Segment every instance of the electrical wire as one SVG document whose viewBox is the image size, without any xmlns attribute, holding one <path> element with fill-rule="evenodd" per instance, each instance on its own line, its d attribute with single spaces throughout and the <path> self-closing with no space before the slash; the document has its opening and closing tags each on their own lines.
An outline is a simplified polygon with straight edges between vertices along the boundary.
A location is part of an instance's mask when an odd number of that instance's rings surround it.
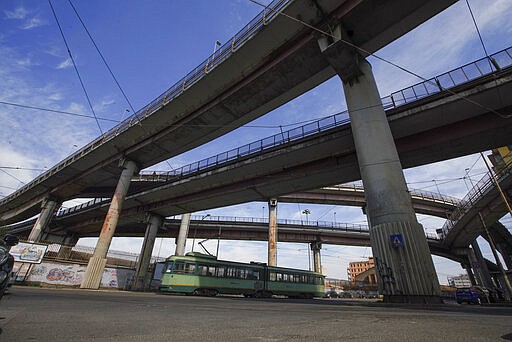
<svg viewBox="0 0 512 342">
<path fill-rule="evenodd" d="M 69 115 L 74 116 L 88 118 L 92 118 L 94 119 L 95 117 L 90 115 L 71 112 L 54 109 L 45 108 L 39 107 L 20 104 L 9 102 L 4 101 L 0 101 L 0 104 L 17 107 L 28 109 L 37 110 L 56 113 L 59 114 Z M 120 123 L 120 121 L 118 120 L 114 120 L 106 118 L 98 117 L 96 117 L 97 120 L 110 121 L 108 122 Z"/>
<path fill-rule="evenodd" d="M 94 39 L 87 28 L 83 20 L 76 9 L 71 0 L 68 0 L 69 3 L 81 24 L 101 58 L 104 64 L 108 70 L 125 99 L 135 116 L 136 112 L 133 106 L 117 79 L 115 75 L 111 69 L 105 58 L 101 52 Z"/>
<path fill-rule="evenodd" d="M 6 174 L 19 182 L 23 184 L 27 184 L 16 177 L 12 175 L 6 171 L 0 168 L 0 171 Z"/>
<path fill-rule="evenodd" d="M 351 42 L 338 37 L 336 37 L 332 34 L 318 28 L 297 18 L 291 16 L 283 12 L 284 8 L 279 11 L 269 8 L 270 11 L 277 12 L 277 15 L 282 15 L 286 17 L 291 20 L 298 22 L 305 26 L 326 36 L 330 37 L 343 43 L 357 50 L 365 55 L 371 56 L 379 60 L 403 71 L 420 79 L 425 82 L 437 87 L 439 86 L 438 84 L 410 70 L 367 50 L 356 45 Z M 506 119 L 511 117 L 511 115 L 505 115 L 500 113 L 493 109 L 483 105 L 477 102 L 444 87 L 443 90 L 463 100 L 495 114 L 501 117 Z M 262 7 L 268 8 L 264 5 L 255 0 L 247 0 Z"/>
<path fill-rule="evenodd" d="M 48 0 L 48 2 L 52 11 L 52 12 L 57 24 L 65 45 L 67 49 L 68 54 L 72 62 L 75 71 L 77 75 L 82 88 L 92 113 L 93 113 L 96 122 L 101 134 L 103 134 L 103 132 L 100 125 L 93 107 L 91 101 L 84 84 L 81 77 L 74 59 L 71 53 L 70 48 L 68 44 L 57 16 L 53 6 L 51 2 L 51 0 Z"/>
<path fill-rule="evenodd" d="M 33 168 L 16 167 L 4 166 L 0 166 L 0 169 L 4 169 L 19 170 L 37 171 L 46 171 L 45 169 Z"/>
</svg>

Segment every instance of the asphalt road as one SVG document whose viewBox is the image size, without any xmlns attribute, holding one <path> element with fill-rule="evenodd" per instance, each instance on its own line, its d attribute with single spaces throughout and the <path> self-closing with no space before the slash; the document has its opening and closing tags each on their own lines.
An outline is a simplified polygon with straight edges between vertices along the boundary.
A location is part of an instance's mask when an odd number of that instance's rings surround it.
<svg viewBox="0 0 512 342">
<path fill-rule="evenodd" d="M 330 299 L 301 300 L 279 299 L 249 299 L 238 297 L 220 297 L 210 298 L 124 292 L 13 287 L 0 303 L 0 341 L 221 341 L 441 341 L 503 341 L 512 340 L 512 307 L 486 307 L 452 304 L 430 307 L 419 307 L 389 306 L 379 303 Z"/>
</svg>

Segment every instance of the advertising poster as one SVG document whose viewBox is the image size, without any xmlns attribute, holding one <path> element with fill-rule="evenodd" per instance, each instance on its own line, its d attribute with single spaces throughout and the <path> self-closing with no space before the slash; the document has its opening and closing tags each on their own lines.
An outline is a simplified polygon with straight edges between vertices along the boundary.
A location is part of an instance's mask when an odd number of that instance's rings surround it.
<svg viewBox="0 0 512 342">
<path fill-rule="evenodd" d="M 30 263 L 34 263 L 39 264 L 41 263 L 45 253 L 47 249 L 47 245 L 45 245 L 30 243 L 20 242 L 18 245 L 11 247 L 10 252 L 16 262 Z"/>
</svg>

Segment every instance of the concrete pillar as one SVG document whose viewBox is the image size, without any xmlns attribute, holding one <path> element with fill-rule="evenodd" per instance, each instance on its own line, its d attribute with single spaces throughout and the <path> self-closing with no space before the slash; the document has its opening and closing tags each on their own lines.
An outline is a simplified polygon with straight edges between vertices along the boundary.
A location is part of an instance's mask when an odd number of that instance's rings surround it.
<svg viewBox="0 0 512 342">
<path fill-rule="evenodd" d="M 476 274 L 477 278 L 479 281 L 481 286 L 485 287 L 492 290 L 496 287 L 492 279 L 485 260 L 482 254 L 479 246 L 476 240 L 471 243 L 472 248 L 471 249 L 470 256 L 472 260 L 472 267 Z"/>
<path fill-rule="evenodd" d="M 148 282 L 147 273 L 150 263 L 153 249 L 157 233 L 159 229 L 163 223 L 163 217 L 156 215 L 149 215 L 145 235 L 139 259 L 137 263 L 136 268 L 134 279 L 134 283 L 132 285 L 132 290 L 140 291 L 144 291 Z"/>
<path fill-rule="evenodd" d="M 469 260 L 469 255 L 468 258 L 469 263 L 461 263 L 461 267 L 465 270 L 467 274 L 469 279 L 472 286 L 477 285 L 478 285 L 477 283 L 471 267 L 471 263 Z"/>
<path fill-rule="evenodd" d="M 512 269 L 512 257 L 510 253 L 509 255 L 509 247 L 504 244 L 501 244 L 496 247 L 502 256 L 508 271 L 511 271 Z"/>
<path fill-rule="evenodd" d="M 80 288 L 97 289 L 99 288 L 105 265 L 107 253 L 113 236 L 115 231 L 125 198 L 128 191 L 131 179 L 137 168 L 136 164 L 132 161 L 126 160 L 122 163 L 123 170 L 119 180 L 109 208 L 93 255 L 90 259 Z"/>
<path fill-rule="evenodd" d="M 346 102 L 348 107 L 361 176 L 364 185 L 370 231 L 370 239 L 374 257 L 380 292 L 384 295 L 384 301 L 389 302 L 422 303 L 441 303 L 439 284 L 434 266 L 422 226 L 417 222 L 394 141 L 369 63 L 340 41 L 332 43 L 325 39 L 320 39 L 319 45 L 331 65 L 342 79 Z M 339 26 L 335 31 L 341 37 Z"/>
<path fill-rule="evenodd" d="M 320 252 L 322 245 L 320 241 L 315 241 L 310 244 L 311 249 L 313 253 L 313 258 L 314 272 L 321 273 L 322 273 L 321 260 L 321 256 Z"/>
<path fill-rule="evenodd" d="M 180 228 L 176 242 L 176 246 L 175 255 L 180 256 L 184 256 L 185 254 L 186 241 L 188 234 L 190 223 L 191 214 L 190 213 L 186 213 L 182 215 L 182 216 Z"/>
<path fill-rule="evenodd" d="M 58 208 L 59 204 L 56 200 L 51 198 L 48 198 L 42 201 L 41 208 L 41 212 L 34 225 L 29 235 L 28 240 L 30 242 L 37 242 L 41 240 L 42 232 L 46 230 L 56 209 Z"/>
<path fill-rule="evenodd" d="M 268 251 L 268 266 L 277 266 L 277 240 L 278 236 L 277 219 L 277 199 L 269 199 L 269 228 Z"/>
</svg>

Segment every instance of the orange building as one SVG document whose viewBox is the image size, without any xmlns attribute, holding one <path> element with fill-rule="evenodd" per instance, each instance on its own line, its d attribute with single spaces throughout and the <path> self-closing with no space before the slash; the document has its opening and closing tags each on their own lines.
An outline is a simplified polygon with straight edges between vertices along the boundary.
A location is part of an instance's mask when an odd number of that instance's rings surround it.
<svg viewBox="0 0 512 342">
<path fill-rule="evenodd" d="M 374 258 L 369 256 L 368 261 L 349 262 L 348 278 L 351 284 L 355 285 L 356 283 L 361 284 L 367 284 L 372 285 L 377 284 L 377 280 L 375 272 Z"/>
</svg>

